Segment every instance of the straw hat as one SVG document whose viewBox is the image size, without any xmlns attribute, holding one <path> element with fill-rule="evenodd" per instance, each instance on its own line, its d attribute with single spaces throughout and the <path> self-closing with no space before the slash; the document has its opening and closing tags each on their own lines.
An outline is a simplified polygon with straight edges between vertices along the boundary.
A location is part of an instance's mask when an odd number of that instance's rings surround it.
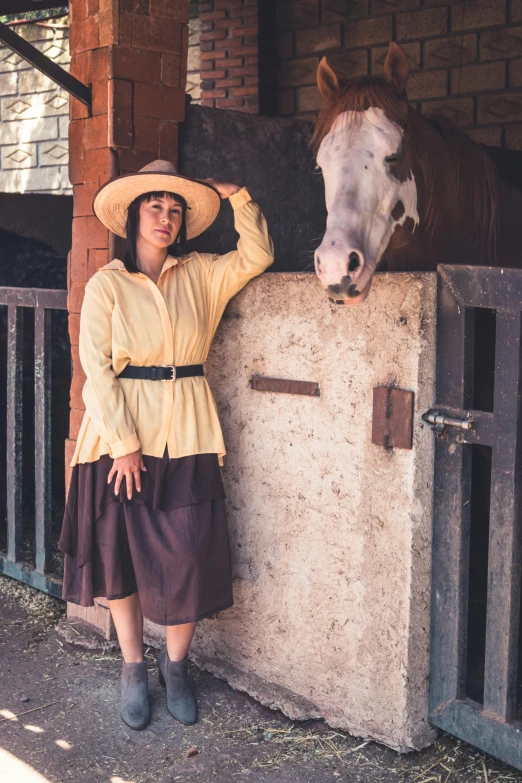
<svg viewBox="0 0 522 783">
<path fill-rule="evenodd" d="M 136 173 L 119 176 L 102 186 L 94 196 L 93 209 L 96 217 L 112 232 L 122 237 L 127 236 L 125 232 L 128 208 L 135 198 L 147 192 L 174 192 L 184 197 L 189 208 L 186 214 L 187 239 L 191 239 L 204 231 L 215 220 L 220 208 L 220 195 L 212 186 L 202 181 L 182 176 L 177 171 L 173 163 L 163 160 L 156 160 L 146 165 Z"/>
</svg>

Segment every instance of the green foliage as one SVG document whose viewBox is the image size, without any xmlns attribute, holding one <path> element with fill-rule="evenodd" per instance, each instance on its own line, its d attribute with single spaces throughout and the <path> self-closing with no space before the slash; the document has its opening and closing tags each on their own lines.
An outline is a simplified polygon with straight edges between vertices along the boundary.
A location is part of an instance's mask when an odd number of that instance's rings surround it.
<svg viewBox="0 0 522 783">
<path fill-rule="evenodd" d="M 0 15 L 0 22 L 5 23 L 13 21 L 23 20 L 27 19 L 29 21 L 42 20 L 60 13 L 67 13 L 69 7 L 65 6 L 59 6 L 53 9 L 30 11 L 24 13 L 5 15 Z"/>
</svg>

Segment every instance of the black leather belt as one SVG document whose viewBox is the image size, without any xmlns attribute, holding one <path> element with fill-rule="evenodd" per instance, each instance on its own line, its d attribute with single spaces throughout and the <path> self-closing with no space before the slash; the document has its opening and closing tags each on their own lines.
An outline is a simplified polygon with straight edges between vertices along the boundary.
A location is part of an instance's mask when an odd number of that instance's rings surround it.
<svg viewBox="0 0 522 783">
<path fill-rule="evenodd" d="M 180 378 L 204 375 L 203 367 L 202 363 L 197 365 L 190 365 L 177 367 L 172 365 L 150 366 L 146 367 L 126 365 L 125 369 L 116 377 L 121 378 L 168 381 L 173 381 Z"/>
</svg>

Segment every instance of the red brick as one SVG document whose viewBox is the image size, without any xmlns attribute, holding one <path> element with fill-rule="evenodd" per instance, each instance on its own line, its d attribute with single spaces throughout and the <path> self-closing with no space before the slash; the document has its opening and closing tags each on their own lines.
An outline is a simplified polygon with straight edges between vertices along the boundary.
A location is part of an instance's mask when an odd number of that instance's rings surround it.
<svg viewBox="0 0 522 783">
<path fill-rule="evenodd" d="M 92 116 L 108 113 L 109 97 L 109 81 L 106 79 L 92 83 Z"/>
<path fill-rule="evenodd" d="M 235 47 L 243 45 L 242 39 L 239 40 L 235 39 L 225 38 L 226 39 L 217 40 L 213 43 L 213 47 L 215 50 L 228 49 L 235 51 Z"/>
<path fill-rule="evenodd" d="M 232 38 L 238 37 L 251 36 L 257 36 L 259 33 L 259 27 L 257 24 L 246 27 L 242 27 L 232 28 L 230 32 Z"/>
<path fill-rule="evenodd" d="M 190 16 L 190 9 L 188 0 L 149 0 L 149 12 L 151 16 L 188 24 Z"/>
<path fill-rule="evenodd" d="M 505 135 L 506 147 L 510 149 L 518 150 L 522 151 L 522 125 L 514 127 L 509 127 L 505 129 Z"/>
<path fill-rule="evenodd" d="M 84 416 L 84 412 L 76 409 L 71 409 L 70 414 L 70 424 L 69 437 L 74 440 L 76 440 L 78 436 L 82 421 Z"/>
<path fill-rule="evenodd" d="M 88 15 L 92 15 L 98 13 L 99 8 L 99 4 L 98 0 L 87 0 L 87 7 Z"/>
<path fill-rule="evenodd" d="M 428 9 L 409 13 L 398 14 L 397 19 L 397 40 L 423 38 L 437 35 L 441 35 L 447 32 L 448 28 L 448 11 L 446 7 L 437 8 Z"/>
<path fill-rule="evenodd" d="M 86 149 L 83 166 L 83 180 L 85 183 L 96 182 L 103 184 L 115 175 L 114 164 L 111 151 L 107 146 L 97 149 Z"/>
<path fill-rule="evenodd" d="M 184 119 L 185 93 L 178 88 L 161 85 L 147 85 L 137 82 L 134 86 L 134 110 L 135 116 L 154 117 L 166 120 L 176 120 L 181 121 Z"/>
<path fill-rule="evenodd" d="M 104 0 L 100 0 L 100 11 L 97 17 L 99 29 L 99 46 L 109 46 L 117 43 L 121 41 L 120 20 L 117 10 L 117 6 L 112 1 L 108 2 Z"/>
<path fill-rule="evenodd" d="M 201 99 L 200 104 L 201 106 L 208 107 L 215 107 L 215 101 L 211 99 Z"/>
<path fill-rule="evenodd" d="M 150 151 L 159 151 L 159 132 L 161 120 L 159 118 L 143 117 L 137 116 L 134 120 L 134 146 L 138 149 Z"/>
<path fill-rule="evenodd" d="M 408 80 L 407 91 L 409 100 L 440 97 L 446 96 L 448 92 L 448 70 L 440 70 L 438 71 L 422 71 L 412 74 Z"/>
<path fill-rule="evenodd" d="M 245 66 L 241 65 L 241 66 L 232 67 L 228 69 L 228 74 L 231 76 L 256 75 L 258 71 L 257 66 L 253 65 Z M 205 73 L 206 78 L 211 74 Z M 215 78 L 219 78 L 216 74 Z"/>
<path fill-rule="evenodd" d="M 299 55 L 321 52 L 331 49 L 338 49 L 341 45 L 341 24 L 320 27 L 313 29 L 300 30 L 296 32 L 296 53 Z"/>
<path fill-rule="evenodd" d="M 90 248 L 88 250 L 88 268 L 89 278 L 97 272 L 101 267 L 106 265 L 109 261 L 109 253 L 108 249 Z"/>
<path fill-rule="evenodd" d="M 85 283 L 72 283 L 68 288 L 68 309 L 69 313 L 80 313 L 84 295 L 85 287 Z"/>
<path fill-rule="evenodd" d="M 258 46 L 230 46 L 230 53 L 236 57 L 241 55 L 245 56 L 246 55 L 258 55 Z"/>
<path fill-rule="evenodd" d="M 451 76 L 451 86 L 452 94 L 465 93 L 477 93 L 490 90 L 496 90 L 503 89 L 506 84 L 506 61 L 498 61 L 493 63 L 469 65 L 459 68 L 452 69 Z"/>
<path fill-rule="evenodd" d="M 487 124 L 501 122 L 522 122 L 522 92 L 510 92 L 497 94 L 490 96 L 483 96 L 478 98 L 478 111 L 477 115 L 479 124 Z"/>
<path fill-rule="evenodd" d="M 279 71 L 279 77 L 281 86 L 288 87 L 302 85 L 311 85 L 316 83 L 317 68 L 319 63 L 319 58 L 309 58 L 305 59 L 298 59 L 287 62 L 281 64 Z"/>
<path fill-rule="evenodd" d="M 222 88 L 239 87 L 243 85 L 243 79 L 239 77 L 234 78 L 228 78 L 217 80 L 216 85 L 218 88 Z"/>
<path fill-rule="evenodd" d="M 153 162 L 153 160 L 157 159 L 157 153 L 135 149 L 119 149 L 117 153 L 119 164 L 120 174 L 133 173 L 139 170 L 149 163 Z"/>
<path fill-rule="evenodd" d="M 91 81 L 91 50 L 80 52 L 74 55 L 71 59 L 70 71 L 73 76 L 85 84 L 89 84 Z"/>
<path fill-rule="evenodd" d="M 87 217 L 74 217 L 72 223 L 72 240 L 70 257 L 69 262 L 69 273 L 71 283 L 81 281 L 87 281 Z"/>
<path fill-rule="evenodd" d="M 182 61 L 180 55 L 170 54 L 161 54 L 161 83 L 167 86 L 176 87 L 181 87 L 182 69 Z"/>
<path fill-rule="evenodd" d="M 291 89 L 287 89 L 279 91 L 277 97 L 278 111 L 278 115 L 283 116 L 293 115 L 295 111 L 294 91 Z"/>
<path fill-rule="evenodd" d="M 460 35 L 427 41 L 424 44 L 424 68 L 445 67 L 452 65 L 459 66 L 473 62 L 477 60 L 478 47 L 477 36 L 472 34 Z"/>
<path fill-rule="evenodd" d="M 509 87 L 522 87 L 522 59 L 517 59 L 509 62 Z"/>
<path fill-rule="evenodd" d="M 200 53 L 213 51 L 215 47 L 214 42 L 208 41 L 202 41 L 204 42 L 200 42 Z"/>
<path fill-rule="evenodd" d="M 206 99 L 226 98 L 227 94 L 226 90 L 222 89 L 212 89 L 214 90 L 202 91 L 202 96 Z"/>
<path fill-rule="evenodd" d="M 345 28 L 345 48 L 372 45 L 382 43 L 388 43 L 392 38 L 392 19 L 390 15 L 385 17 L 377 17 L 373 19 L 356 21 Z"/>
<path fill-rule="evenodd" d="M 227 39 L 227 30 L 213 30 L 209 32 L 202 32 L 199 37 L 200 41 L 212 41 L 222 39 Z"/>
<path fill-rule="evenodd" d="M 226 57 L 226 51 L 212 51 L 210 52 L 201 52 L 200 57 L 200 61 L 222 59 Z"/>
<path fill-rule="evenodd" d="M 236 108 L 243 105 L 243 98 L 224 98 L 216 100 L 216 108 Z"/>
<path fill-rule="evenodd" d="M 69 43 L 71 55 L 73 55 L 86 50 L 93 49 L 99 46 L 99 28 L 97 19 L 94 15 L 93 17 L 88 17 L 71 25 Z"/>
<path fill-rule="evenodd" d="M 178 144 L 178 132 L 179 126 L 177 122 L 161 121 L 160 126 L 159 151 L 159 157 L 162 159 L 177 162 Z"/>
<path fill-rule="evenodd" d="M 474 124 L 474 103 L 473 98 L 457 98 L 453 99 L 449 98 L 447 100 L 429 101 L 422 104 L 421 109 L 423 114 L 435 113 L 444 115 L 452 122 L 456 125 L 463 126 L 469 126 Z"/>
<path fill-rule="evenodd" d="M 90 116 L 90 111 L 88 107 L 80 101 L 74 97 L 70 96 L 69 103 L 69 115 L 71 120 L 82 119 L 86 118 Z"/>
<path fill-rule="evenodd" d="M 95 248 L 100 249 L 108 247 L 108 242 L 109 232 L 95 216 L 89 216 L 85 218 L 87 223 L 86 248 Z"/>
<path fill-rule="evenodd" d="M 231 97 L 237 97 L 258 95 L 258 87 L 240 87 L 238 88 L 234 88 L 230 89 L 229 93 Z M 219 95 L 215 97 L 220 97 Z"/>
<path fill-rule="evenodd" d="M 73 185 L 73 213 L 74 217 L 83 216 L 88 216 L 93 214 L 92 209 L 92 202 L 98 187 L 98 183 L 90 183 L 86 184 Z"/>
<path fill-rule="evenodd" d="M 519 56 L 522 50 L 522 26 L 516 26 L 499 30 L 486 31 L 480 35 L 479 48 L 480 60 L 497 60 L 503 58 Z"/>
<path fill-rule="evenodd" d="M 133 46 L 138 48 L 149 49 L 161 52 L 176 53 L 180 54 L 182 49 L 182 27 L 181 23 L 171 20 L 144 16 L 135 16 L 133 27 Z"/>
<path fill-rule="evenodd" d="M 87 0 L 75 0 L 74 4 L 71 4 L 71 8 L 69 10 L 71 21 L 72 22 L 76 23 L 85 18 L 89 15 L 88 8 L 88 4 Z"/>
<path fill-rule="evenodd" d="M 112 48 L 112 77 L 118 79 L 123 79 L 135 81 L 140 81 L 155 84 L 159 84 L 161 80 L 161 73 L 162 57 L 160 53 L 155 51 L 123 46 L 117 46 Z"/>
<path fill-rule="evenodd" d="M 226 68 L 228 69 L 240 66 L 243 66 L 245 61 L 241 58 L 230 57 L 226 59 L 218 61 L 217 66 L 220 68 Z"/>
<path fill-rule="evenodd" d="M 211 20 L 207 22 L 200 22 L 200 32 L 207 32 L 213 29 L 214 29 L 214 24 Z"/>
<path fill-rule="evenodd" d="M 420 0 L 373 0 L 372 5 L 372 14 L 385 13 L 389 13 L 394 11 L 398 11 L 412 9 L 421 5 Z"/>
<path fill-rule="evenodd" d="M 467 2 L 451 5 L 451 22 L 453 31 L 481 28 L 504 24 L 506 21 L 506 0 L 474 0 L 471 3 Z"/>
<path fill-rule="evenodd" d="M 245 77 L 243 81 L 244 85 L 247 86 L 254 86 L 259 87 L 259 77 L 257 76 L 252 76 L 250 77 Z"/>
<path fill-rule="evenodd" d="M 80 315 L 77 313 L 70 313 L 68 319 L 68 328 L 69 336 L 71 344 L 76 346 L 79 345 L 80 319 Z"/>
<path fill-rule="evenodd" d="M 313 27 L 319 25 L 319 4 L 318 0 L 293 0 L 293 2 L 283 3 L 277 3 L 277 25 L 279 29 L 298 29 L 308 27 Z"/>
<path fill-rule="evenodd" d="M 109 82 L 109 120 L 108 135 L 110 147 L 129 147 L 133 145 L 133 85 L 131 81 L 118 79 L 114 79 Z"/>
<path fill-rule="evenodd" d="M 101 114 L 92 117 L 85 121 L 84 145 L 86 150 L 99 149 L 108 145 L 108 114 Z"/>
<path fill-rule="evenodd" d="M 91 83 L 106 81 L 107 79 L 111 77 L 111 47 L 96 48 L 91 54 L 91 73 L 89 81 Z"/>
<path fill-rule="evenodd" d="M 84 174 L 84 150 L 83 141 L 85 129 L 85 120 L 76 120 L 69 123 L 69 135 L 68 133 L 70 155 L 69 158 L 69 178 L 72 184 L 82 183 Z"/>
<path fill-rule="evenodd" d="M 199 17 L 201 21 L 212 21 L 222 19 L 226 17 L 226 13 L 223 9 L 218 11 L 214 11 L 208 12 L 204 11 L 200 11 Z"/>
<path fill-rule="evenodd" d="M 502 128 L 499 126 L 469 129 L 466 132 L 472 139 L 478 143 L 493 146 L 502 146 Z"/>
<path fill-rule="evenodd" d="M 119 20 L 119 44 L 123 46 L 132 46 L 133 24 L 134 16 L 129 13 L 121 13 Z"/>
<path fill-rule="evenodd" d="M 255 56 L 248 56 L 244 58 L 244 64 L 247 65 L 258 65 L 259 61 L 259 57 L 257 52 Z"/>
</svg>

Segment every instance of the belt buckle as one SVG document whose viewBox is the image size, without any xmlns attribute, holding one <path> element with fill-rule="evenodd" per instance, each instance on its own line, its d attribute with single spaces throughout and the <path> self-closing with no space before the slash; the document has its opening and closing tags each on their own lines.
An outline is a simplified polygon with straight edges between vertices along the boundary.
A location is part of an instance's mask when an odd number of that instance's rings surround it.
<svg viewBox="0 0 522 783">
<path fill-rule="evenodd" d="M 172 378 L 162 379 L 163 382 L 174 382 L 176 379 L 176 367 L 173 365 L 159 365 L 163 368 L 167 368 L 171 370 L 172 372 Z"/>
</svg>

